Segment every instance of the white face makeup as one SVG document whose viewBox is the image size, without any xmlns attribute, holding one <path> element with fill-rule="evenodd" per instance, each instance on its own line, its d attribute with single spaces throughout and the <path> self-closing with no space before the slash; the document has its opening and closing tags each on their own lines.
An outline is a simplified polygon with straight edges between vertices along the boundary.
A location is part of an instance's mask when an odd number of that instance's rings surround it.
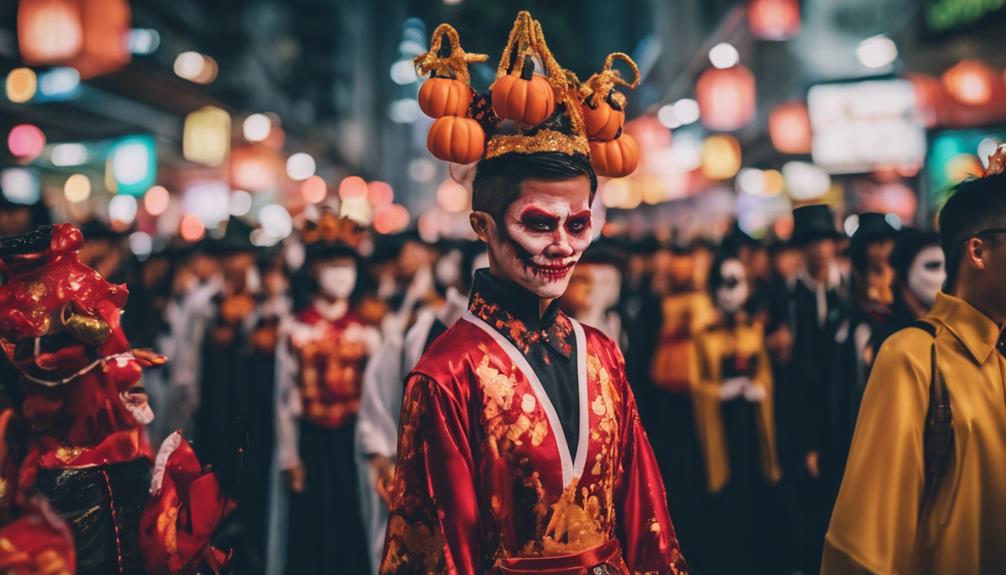
<svg viewBox="0 0 1006 575">
<path fill-rule="evenodd" d="M 715 292 L 716 304 L 719 309 L 729 314 L 737 313 L 747 301 L 749 294 L 749 289 L 745 269 L 742 263 L 736 259 L 729 259 L 722 262 L 720 270 L 722 282 Z"/>
<path fill-rule="evenodd" d="M 454 250 L 450 251 L 439 258 L 434 267 L 434 276 L 436 280 L 440 285 L 445 287 L 456 286 L 461 278 L 461 264 L 463 256 L 460 250 Z"/>
<path fill-rule="evenodd" d="M 926 306 L 931 306 L 935 300 L 937 294 L 946 279 L 945 258 L 943 251 L 939 246 L 929 246 L 924 248 L 917 254 L 910 267 L 907 280 L 908 286 L 912 293 Z"/>
<path fill-rule="evenodd" d="M 490 256 L 495 271 L 543 299 L 554 299 L 563 294 L 568 284 L 572 270 L 591 241 L 591 214 L 589 202 L 590 191 L 588 178 L 582 177 L 556 181 L 531 179 L 523 181 L 521 196 L 508 207 L 503 218 L 502 229 L 490 220 L 484 234 L 489 247 Z"/>
<path fill-rule="evenodd" d="M 357 277 L 357 272 L 354 264 L 348 263 L 338 263 L 334 264 L 325 264 L 319 267 L 317 274 L 319 288 L 324 295 L 328 297 L 336 300 L 349 298 L 355 288 Z"/>
<path fill-rule="evenodd" d="M 602 310 L 607 310 L 612 308 L 617 304 L 619 299 L 622 279 L 620 270 L 612 265 L 597 265 L 593 271 L 594 277 L 594 288 L 596 296 L 597 304 Z"/>
<path fill-rule="evenodd" d="M 476 256 L 473 260 L 472 265 L 472 278 L 477 270 L 488 268 L 490 264 L 488 252 L 482 252 Z"/>
</svg>

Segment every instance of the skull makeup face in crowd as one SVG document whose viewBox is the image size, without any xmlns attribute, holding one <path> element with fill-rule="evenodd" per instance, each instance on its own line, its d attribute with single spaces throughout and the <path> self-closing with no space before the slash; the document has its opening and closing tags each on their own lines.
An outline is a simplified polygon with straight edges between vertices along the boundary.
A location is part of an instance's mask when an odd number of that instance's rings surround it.
<svg viewBox="0 0 1006 575">
<path fill-rule="evenodd" d="M 322 295 L 333 300 L 340 300 L 349 298 L 356 286 L 357 280 L 356 262 L 350 257 L 341 257 L 319 261 L 316 265 L 316 277 L 319 289 Z"/>
<path fill-rule="evenodd" d="M 747 301 L 749 296 L 749 286 L 745 268 L 739 259 L 731 258 L 720 263 L 718 280 L 714 294 L 717 307 L 722 311 L 728 314 L 733 314 L 739 311 Z"/>
<path fill-rule="evenodd" d="M 573 269 L 591 240 L 590 184 L 587 176 L 559 180 L 527 179 L 522 182 L 520 196 L 508 206 L 499 222 L 485 213 L 473 214 L 473 224 L 481 239 L 488 244 L 492 270 L 544 299 L 555 299 L 565 292 Z"/>
<path fill-rule="evenodd" d="M 938 245 L 931 245 L 920 250 L 913 260 L 908 271 L 907 283 L 910 290 L 926 307 L 931 306 L 935 300 L 937 294 L 946 279 L 945 258 L 943 251 Z"/>
</svg>

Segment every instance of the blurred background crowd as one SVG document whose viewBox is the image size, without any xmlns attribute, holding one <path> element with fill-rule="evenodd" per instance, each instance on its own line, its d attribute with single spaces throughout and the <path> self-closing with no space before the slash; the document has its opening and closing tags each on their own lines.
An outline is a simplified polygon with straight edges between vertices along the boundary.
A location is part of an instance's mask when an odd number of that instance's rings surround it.
<svg viewBox="0 0 1006 575">
<path fill-rule="evenodd" d="M 583 77 L 599 67 L 608 51 L 625 50 L 640 64 L 642 83 L 631 98 L 626 128 L 640 144 L 640 166 L 631 177 L 601 183 L 593 214 L 598 238 L 577 269 L 562 303 L 568 313 L 603 330 L 621 344 L 645 425 L 664 473 L 670 506 L 686 558 L 699 573 L 751 572 L 750 556 L 768 573 L 814 573 L 870 364 L 884 338 L 926 312 L 944 278 L 942 254 L 932 232 L 934 216 L 954 184 L 982 172 L 987 156 L 1006 140 L 1006 5 L 988 0 L 662 0 L 519 2 L 496 0 L 285 0 L 10 0 L 0 3 L 0 133 L 0 236 L 19 234 L 43 223 L 70 221 L 82 226 L 87 242 L 81 259 L 109 279 L 129 284 L 130 296 L 123 321 L 133 345 L 155 348 L 174 360 L 148 375 L 147 389 L 158 418 L 149 430 L 155 442 L 176 427 L 195 429 L 196 448 L 210 449 L 209 428 L 223 450 L 242 445 L 244 473 L 264 479 L 239 484 L 245 506 L 220 536 L 236 543 L 238 573 L 282 572 L 285 553 L 275 491 L 296 489 L 296 477 L 276 475 L 277 343 L 282 322 L 309 303 L 318 280 L 305 259 L 305 231 L 323 227 L 326 213 L 346 217 L 358 227 L 352 307 L 373 335 L 360 365 L 359 390 L 387 342 L 400 342 L 423 314 L 438 314 L 467 290 L 471 272 L 485 261 L 469 227 L 470 196 L 425 149 L 430 119 L 419 110 L 413 57 L 427 50 L 430 29 L 443 20 L 456 26 L 472 51 L 493 53 L 518 9 L 529 7 L 544 25 L 555 57 Z M 334 464 L 386 472 L 381 459 L 358 449 Z M 482 91 L 495 75 L 489 65 L 475 64 L 471 81 Z M 342 493 L 353 500 L 371 497 L 375 482 L 362 480 Z M 761 381 L 765 394 L 727 382 Z"/>
</svg>

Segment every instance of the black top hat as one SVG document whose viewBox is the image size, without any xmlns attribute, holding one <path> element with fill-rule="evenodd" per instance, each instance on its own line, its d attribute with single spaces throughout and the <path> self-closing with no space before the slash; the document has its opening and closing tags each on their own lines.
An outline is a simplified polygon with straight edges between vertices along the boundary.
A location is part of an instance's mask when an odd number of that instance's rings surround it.
<svg viewBox="0 0 1006 575">
<path fill-rule="evenodd" d="M 752 236 L 740 227 L 739 222 L 735 221 L 730 230 L 723 238 L 720 247 L 721 251 L 729 253 L 735 253 L 743 247 L 757 247 L 762 244 L 758 239 Z"/>
<path fill-rule="evenodd" d="M 251 234 L 254 230 L 253 226 L 241 219 L 236 217 L 230 217 L 226 226 L 225 233 L 222 238 L 208 241 L 205 246 L 205 251 L 210 254 L 221 255 L 239 252 L 248 252 L 255 251 L 256 247 L 251 241 Z"/>
<path fill-rule="evenodd" d="M 344 258 L 349 258 L 359 262 L 360 256 L 356 249 L 346 243 L 337 241 L 321 241 L 306 245 L 305 252 L 305 259 L 308 264 L 327 259 Z"/>
<path fill-rule="evenodd" d="M 908 273 L 917 255 L 926 247 L 940 247 L 940 237 L 938 233 L 910 228 L 902 228 L 898 236 L 896 246 L 891 256 L 891 264 L 897 276 L 903 281 L 907 281 Z"/>
<path fill-rule="evenodd" d="M 859 215 L 859 225 L 852 237 L 852 242 L 855 243 L 877 241 L 896 238 L 897 234 L 897 230 L 890 223 L 887 215 L 877 212 L 866 212 Z"/>
<path fill-rule="evenodd" d="M 626 258 L 625 252 L 615 241 L 601 238 L 590 245 L 585 251 L 578 263 L 589 264 L 591 263 L 612 266 L 620 270 L 624 269 Z"/>
<path fill-rule="evenodd" d="M 820 239 L 838 239 L 845 236 L 836 228 L 831 210 L 824 204 L 813 204 L 798 207 L 793 210 L 794 227 L 791 239 L 792 244 L 799 245 Z"/>
</svg>

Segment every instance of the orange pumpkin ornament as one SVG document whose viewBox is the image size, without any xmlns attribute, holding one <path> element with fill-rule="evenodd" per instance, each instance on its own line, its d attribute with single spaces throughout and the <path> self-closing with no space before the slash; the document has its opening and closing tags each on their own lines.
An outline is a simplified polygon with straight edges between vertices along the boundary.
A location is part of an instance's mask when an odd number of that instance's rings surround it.
<svg viewBox="0 0 1006 575">
<path fill-rule="evenodd" d="M 418 99 L 421 110 L 429 116 L 435 118 L 450 116 L 466 117 L 473 97 L 468 69 L 468 64 L 487 61 L 488 55 L 465 52 L 460 45 L 457 31 L 448 24 L 442 24 L 435 29 L 431 39 L 431 46 L 429 51 L 416 57 L 414 61 L 418 74 L 431 76 L 421 86 Z"/>
<path fill-rule="evenodd" d="M 589 139 L 596 140 L 608 141 L 618 138 L 624 125 L 625 117 L 623 105 L 610 96 L 595 108 L 585 103 L 582 108 L 586 134 Z"/>
<path fill-rule="evenodd" d="M 423 83 L 419 91 L 418 100 L 421 110 L 427 115 L 433 118 L 440 118 L 446 116 L 466 116 L 472 100 L 472 89 L 460 81 L 447 78 L 431 77 Z"/>
<path fill-rule="evenodd" d="M 477 161 L 482 157 L 485 145 L 485 134 L 481 126 L 476 120 L 452 116 L 444 116 L 435 121 L 428 132 L 427 145 L 430 152 L 436 157 L 444 161 L 467 164 Z"/>
<path fill-rule="evenodd" d="M 582 103 L 582 110 L 587 138 L 595 140 L 611 141 L 619 137 L 625 120 L 624 108 L 626 103 L 624 95 L 614 90 L 615 85 L 621 85 L 633 90 L 639 83 L 639 71 L 633 60 L 626 54 L 618 52 L 611 54 L 607 57 L 602 71 L 591 76 L 580 88 Z M 615 60 L 623 60 L 633 72 L 634 79 L 631 83 L 624 80 L 618 70 L 613 69 Z"/>
<path fill-rule="evenodd" d="M 524 59 L 520 74 L 511 73 L 498 78 L 492 88 L 492 107 L 498 117 L 536 126 L 551 116 L 555 109 L 555 94 L 551 84 L 544 76 L 534 75 L 535 65 L 532 57 L 528 55 Z"/>
<path fill-rule="evenodd" d="M 632 173 L 639 164 L 639 149 L 635 140 L 628 134 L 623 133 L 618 138 L 608 141 L 594 140 L 589 142 L 591 157 L 591 164 L 598 176 L 614 178 L 624 177 Z"/>
</svg>

